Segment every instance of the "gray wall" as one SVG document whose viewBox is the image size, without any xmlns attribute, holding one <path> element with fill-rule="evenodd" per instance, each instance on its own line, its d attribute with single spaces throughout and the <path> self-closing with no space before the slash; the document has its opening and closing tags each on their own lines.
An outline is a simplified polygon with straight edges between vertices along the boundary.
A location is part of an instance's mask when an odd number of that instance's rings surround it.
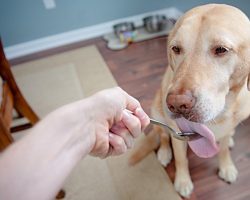
<svg viewBox="0 0 250 200">
<path fill-rule="evenodd" d="M 42 0 L 0 0 L 0 33 L 5 47 L 13 45 L 56 34 L 97 24 L 108 21 L 155 10 L 170 7 L 175 7 L 182 11 L 185 11 L 197 5 L 209 3 L 212 1 L 198 0 L 200 1 L 192 0 L 188 1 L 182 0 L 108 0 L 56 0 L 56 8 L 51 10 L 46 10 L 43 4 Z M 234 5 L 240 8 L 250 17 L 250 1 L 244 0 L 235 1 L 231 0 L 220 0 L 216 3 L 224 3 Z"/>
</svg>

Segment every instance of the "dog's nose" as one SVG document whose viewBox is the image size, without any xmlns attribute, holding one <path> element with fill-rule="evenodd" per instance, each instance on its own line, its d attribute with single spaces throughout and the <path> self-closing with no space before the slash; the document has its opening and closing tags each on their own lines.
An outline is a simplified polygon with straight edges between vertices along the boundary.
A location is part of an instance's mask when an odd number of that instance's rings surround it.
<svg viewBox="0 0 250 200">
<path fill-rule="evenodd" d="M 191 92 L 189 91 L 188 91 L 183 94 L 168 94 L 167 99 L 166 98 L 167 105 L 170 111 L 174 113 L 182 114 L 186 114 L 190 113 L 191 110 L 195 103 L 195 99 Z"/>
</svg>

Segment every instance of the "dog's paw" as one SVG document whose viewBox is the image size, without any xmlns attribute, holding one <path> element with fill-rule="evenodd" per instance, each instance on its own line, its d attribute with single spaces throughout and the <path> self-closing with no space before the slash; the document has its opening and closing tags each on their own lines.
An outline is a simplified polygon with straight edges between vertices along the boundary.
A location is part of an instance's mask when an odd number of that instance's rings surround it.
<svg viewBox="0 0 250 200">
<path fill-rule="evenodd" d="M 169 164 L 172 158 L 172 152 L 170 147 L 166 148 L 159 148 L 157 152 L 157 157 L 160 163 L 165 167 Z"/>
<path fill-rule="evenodd" d="M 229 140 L 229 148 L 233 148 L 235 144 L 234 141 L 233 137 L 230 137 Z"/>
<path fill-rule="evenodd" d="M 192 182 L 190 178 L 183 178 L 181 179 L 176 179 L 174 184 L 175 188 L 175 189 L 182 197 L 189 198 L 192 193 L 194 187 Z"/>
<path fill-rule="evenodd" d="M 220 167 L 219 173 L 220 174 L 218 174 L 220 178 L 221 178 L 225 181 L 229 183 L 232 183 L 236 181 L 238 175 L 238 171 L 234 165 L 232 164 L 225 167 L 221 168 Z"/>
</svg>

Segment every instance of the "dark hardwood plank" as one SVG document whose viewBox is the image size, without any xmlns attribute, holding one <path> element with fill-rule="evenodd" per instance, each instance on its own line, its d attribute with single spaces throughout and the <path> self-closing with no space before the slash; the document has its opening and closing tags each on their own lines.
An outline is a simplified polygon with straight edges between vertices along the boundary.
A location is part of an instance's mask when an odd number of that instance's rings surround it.
<svg viewBox="0 0 250 200">
<path fill-rule="evenodd" d="M 114 76 L 117 81 L 118 85 L 135 97 L 138 98 L 146 112 L 150 114 L 150 106 L 157 90 L 160 86 L 162 76 L 166 69 L 167 63 L 166 44 L 166 37 L 162 37 L 138 43 L 131 44 L 130 46 L 123 50 L 117 51 L 112 51 L 106 48 L 105 42 L 99 42 L 97 45 L 100 51 Z"/>
</svg>

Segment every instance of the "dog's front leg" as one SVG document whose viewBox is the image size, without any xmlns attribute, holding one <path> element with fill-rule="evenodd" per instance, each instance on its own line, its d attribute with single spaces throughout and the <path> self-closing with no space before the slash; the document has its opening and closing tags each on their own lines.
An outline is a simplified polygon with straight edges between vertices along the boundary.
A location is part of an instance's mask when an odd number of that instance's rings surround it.
<svg viewBox="0 0 250 200">
<path fill-rule="evenodd" d="M 193 183 L 192 183 L 189 171 L 187 155 L 187 143 L 176 139 L 174 138 L 172 138 L 173 149 L 175 161 L 176 172 L 174 185 L 177 192 L 178 191 L 179 192 L 181 196 L 188 198 L 192 192 L 193 190 Z"/>
<path fill-rule="evenodd" d="M 230 153 L 230 138 L 231 138 L 233 134 L 229 134 L 221 139 L 220 142 L 219 162 L 219 177 L 221 178 L 227 182 L 231 183 L 235 181 L 236 181 L 238 173 L 238 172 L 232 160 Z"/>
<path fill-rule="evenodd" d="M 172 158 L 172 150 L 170 144 L 170 138 L 169 134 L 164 131 L 167 131 L 159 127 L 158 130 L 160 131 L 158 131 L 160 135 L 160 146 L 157 152 L 157 157 L 161 164 L 165 167 L 166 167 L 171 160 Z"/>
</svg>

